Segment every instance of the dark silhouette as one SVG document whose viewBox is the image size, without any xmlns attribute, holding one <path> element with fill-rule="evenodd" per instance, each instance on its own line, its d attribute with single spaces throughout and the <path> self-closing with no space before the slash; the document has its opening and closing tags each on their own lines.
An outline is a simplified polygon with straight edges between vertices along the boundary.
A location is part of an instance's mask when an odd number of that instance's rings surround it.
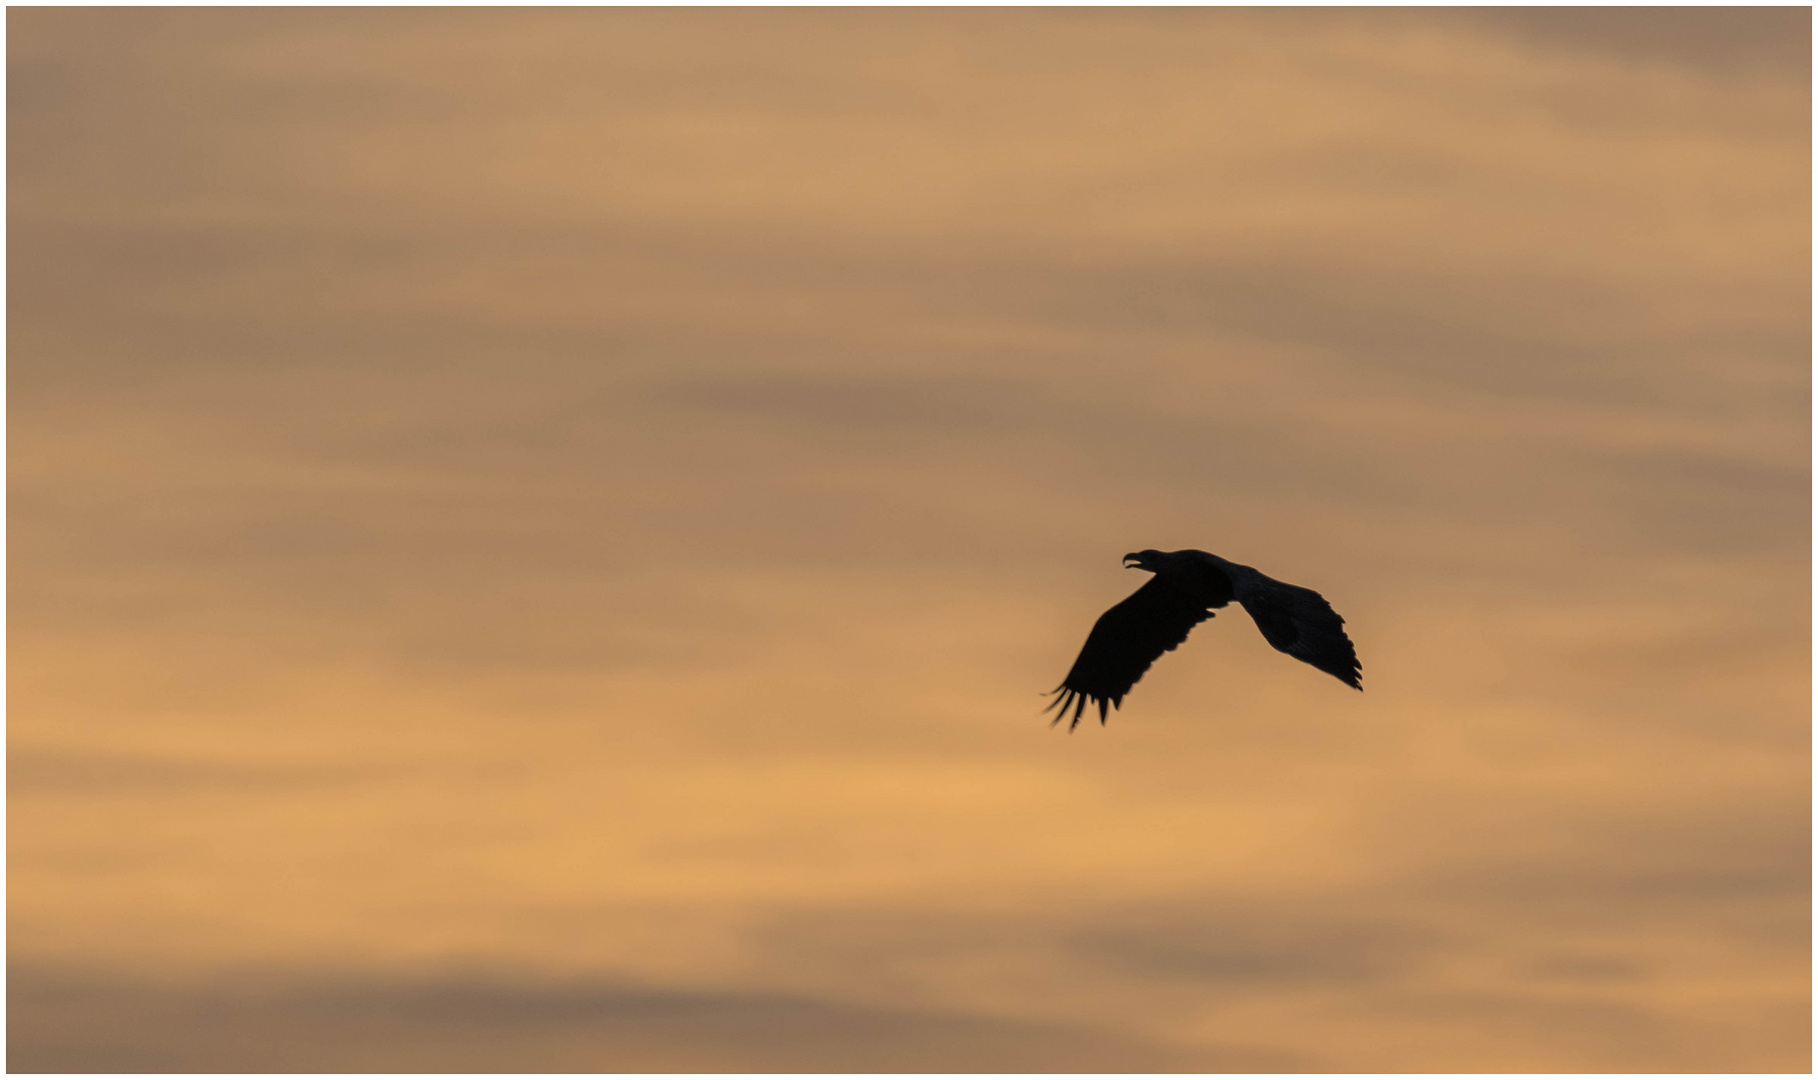
<svg viewBox="0 0 1818 1080">
<path fill-rule="evenodd" d="M 1096 701 L 1104 725 L 1110 708 L 1116 707 L 1157 658 L 1184 642 L 1192 628 L 1234 599 L 1247 610 L 1270 645 L 1360 690 L 1360 665 L 1353 645 L 1342 629 L 1344 621 L 1318 592 L 1272 579 L 1254 569 L 1192 549 L 1172 552 L 1150 550 L 1124 555 L 1125 564 L 1156 575 L 1125 600 L 1108 610 L 1095 624 L 1069 674 L 1055 691 L 1056 725 L 1073 709 L 1069 731 L 1075 729 L 1087 704 Z"/>
</svg>

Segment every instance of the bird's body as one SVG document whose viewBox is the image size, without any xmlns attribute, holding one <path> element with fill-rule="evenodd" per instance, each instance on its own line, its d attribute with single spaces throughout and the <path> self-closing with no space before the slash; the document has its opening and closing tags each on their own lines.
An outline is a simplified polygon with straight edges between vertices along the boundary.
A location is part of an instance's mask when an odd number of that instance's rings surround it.
<svg viewBox="0 0 1818 1080">
<path fill-rule="evenodd" d="M 1056 724 L 1072 709 L 1071 731 L 1089 703 L 1097 703 L 1102 723 L 1157 658 L 1181 644 L 1195 625 L 1235 600 L 1245 608 L 1271 646 L 1328 673 L 1359 690 L 1361 665 L 1342 627 L 1344 621 L 1317 592 L 1275 580 L 1251 568 L 1202 551 L 1188 550 L 1169 552 L 1149 550 L 1124 556 L 1126 564 L 1152 572 L 1156 576 L 1097 620 L 1071 671 L 1056 692 Z"/>
</svg>

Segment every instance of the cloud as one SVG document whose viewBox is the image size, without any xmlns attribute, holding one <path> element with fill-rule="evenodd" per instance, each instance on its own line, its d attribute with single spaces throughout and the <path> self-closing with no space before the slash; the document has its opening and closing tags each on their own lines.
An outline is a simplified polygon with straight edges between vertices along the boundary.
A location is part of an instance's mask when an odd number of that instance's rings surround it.
<svg viewBox="0 0 1818 1080">
<path fill-rule="evenodd" d="M 688 991 L 601 980 L 550 981 L 463 975 L 411 979 L 350 975 L 310 978 L 250 974 L 197 985 L 125 980 L 75 971 L 15 966 L 9 973 L 9 1068 L 26 1072 L 1069 1072 L 1294 1071 L 1293 1055 L 1237 1048 L 1222 1051 L 1171 1046 L 1070 1025 L 1036 1023 L 954 1012 L 864 1007 L 778 993 Z"/>
<path fill-rule="evenodd" d="M 1761 7 L 1737 13 L 1705 8 L 1630 10 L 1610 8 L 1483 9 L 1458 13 L 1491 33 L 1510 33 L 1538 44 L 1635 61 L 1674 63 L 1726 75 L 1810 73 L 1811 53 L 1806 41 L 1812 20 L 1809 9 Z"/>
<path fill-rule="evenodd" d="M 7 786 L 14 797 L 28 798 L 46 794 L 79 794 L 86 791 L 192 794 L 210 790 L 271 791 L 284 788 L 334 787 L 360 781 L 360 772 L 337 766 L 275 766 L 265 763 L 240 764 L 157 755 L 110 752 L 83 752 L 13 745 L 7 755 Z"/>
</svg>

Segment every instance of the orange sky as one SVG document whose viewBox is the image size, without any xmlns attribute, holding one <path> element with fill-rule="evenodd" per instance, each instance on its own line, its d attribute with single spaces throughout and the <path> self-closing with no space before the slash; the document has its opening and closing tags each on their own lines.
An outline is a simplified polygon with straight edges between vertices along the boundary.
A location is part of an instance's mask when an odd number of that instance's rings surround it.
<svg viewBox="0 0 1818 1080">
<path fill-rule="evenodd" d="M 10 1066 L 12 1070 L 1731 1071 L 1809 1069 L 1809 10 L 9 9 Z M 1364 695 L 1272 651 L 1235 607 L 1157 665 L 1107 726 L 1051 731 L 1038 711 L 1099 613 L 1141 583 L 1120 554 L 1196 546 L 1323 592 L 1347 619 L 1366 669 Z"/>
</svg>

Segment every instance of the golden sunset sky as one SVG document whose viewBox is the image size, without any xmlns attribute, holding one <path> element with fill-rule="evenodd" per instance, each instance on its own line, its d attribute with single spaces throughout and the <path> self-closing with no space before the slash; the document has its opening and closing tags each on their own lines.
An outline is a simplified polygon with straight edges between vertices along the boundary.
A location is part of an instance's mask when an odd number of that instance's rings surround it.
<svg viewBox="0 0 1818 1080">
<path fill-rule="evenodd" d="M 12 9 L 8 10 L 10 493 L 10 1067 L 16 1071 L 1804 1071 L 1809 1069 L 1810 9 Z M 1363 695 L 1270 649 L 1238 607 L 1201 626 L 1100 726 L 1052 730 L 1039 711 L 1099 614 L 1145 580 L 1121 554 L 1198 547 L 1323 593 L 1346 618 L 1365 667 Z"/>
</svg>

